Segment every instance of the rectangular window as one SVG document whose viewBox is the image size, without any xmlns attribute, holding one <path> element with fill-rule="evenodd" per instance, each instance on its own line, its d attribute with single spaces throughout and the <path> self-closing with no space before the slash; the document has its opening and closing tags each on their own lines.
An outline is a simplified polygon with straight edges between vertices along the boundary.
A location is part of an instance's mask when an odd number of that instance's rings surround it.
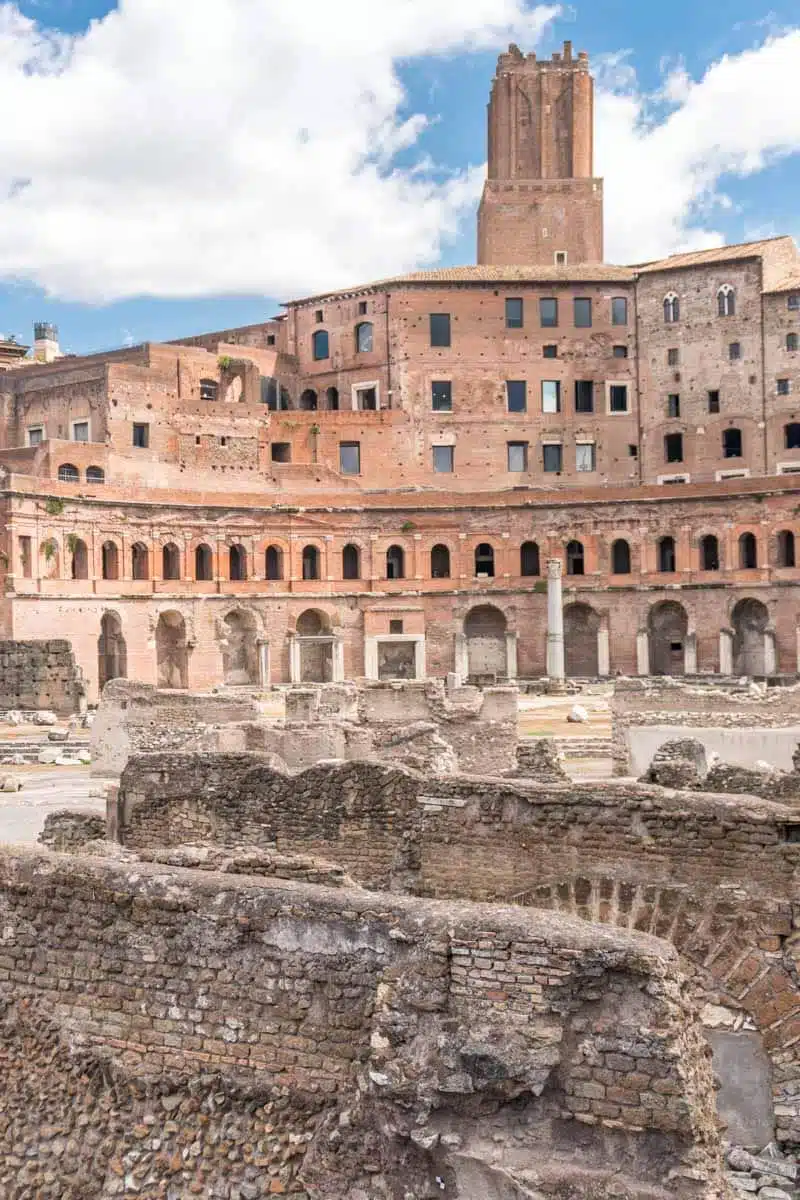
<svg viewBox="0 0 800 1200">
<path fill-rule="evenodd" d="M 366 315 L 368 310 L 367 301 L 360 301 L 358 305 L 358 315 Z"/>
<path fill-rule="evenodd" d="M 323 323 L 323 310 L 315 310 L 315 319 L 316 323 Z"/>
<path fill-rule="evenodd" d="M 595 445 L 592 443 L 578 443 L 576 446 L 576 470 L 579 472 L 594 472 L 596 468 L 596 458 Z"/>
<path fill-rule="evenodd" d="M 777 380 L 777 395 L 786 395 L 790 394 L 791 387 L 789 378 L 781 378 Z"/>
<path fill-rule="evenodd" d="M 623 359 L 628 359 L 628 345 L 618 344 L 613 346 L 612 354 L 614 358 Z"/>
<path fill-rule="evenodd" d="M 559 413 L 561 410 L 560 387 L 560 381 L 546 380 L 542 380 L 542 413 Z"/>
<path fill-rule="evenodd" d="M 574 298 L 574 324 L 576 328 L 587 328 L 592 326 L 592 300 L 588 298 Z"/>
<path fill-rule="evenodd" d="M 452 381 L 433 381 L 431 384 L 431 397 L 432 411 L 439 412 L 452 412 Z"/>
<path fill-rule="evenodd" d="M 679 365 L 679 348 L 676 347 L 667 349 L 667 365 L 671 366 L 675 366 Z"/>
<path fill-rule="evenodd" d="M 432 447 L 433 457 L 433 470 L 437 473 L 452 473 L 454 470 L 454 447 L 450 445 L 435 445 Z"/>
<path fill-rule="evenodd" d="M 72 440 L 79 442 L 89 442 L 89 421 L 80 421 L 72 423 Z"/>
<path fill-rule="evenodd" d="M 634 444 L 628 444 L 628 456 L 634 458 L 638 458 L 638 445 Z"/>
<path fill-rule="evenodd" d="M 529 446 L 528 442 L 509 442 L 507 445 L 507 468 L 509 472 L 524 472 L 528 470 L 528 450 Z"/>
<path fill-rule="evenodd" d="M 27 445 L 30 447 L 34 447 L 40 445 L 44 439 L 44 428 L 40 426 L 38 427 L 30 427 L 27 431 Z"/>
<path fill-rule="evenodd" d="M 609 411 L 612 413 L 628 413 L 628 388 L 626 384 L 611 384 L 609 388 Z"/>
<path fill-rule="evenodd" d="M 278 463 L 291 463 L 291 443 L 276 442 L 271 444 L 271 461 Z"/>
<path fill-rule="evenodd" d="M 450 313 L 432 313 L 429 318 L 430 322 L 430 345 L 433 347 L 450 347 L 451 343 Z"/>
<path fill-rule="evenodd" d="M 268 334 L 266 340 L 268 346 L 274 346 L 276 341 L 275 334 Z"/>
<path fill-rule="evenodd" d="M 683 461 L 683 454 L 682 433 L 670 433 L 665 436 L 664 441 L 665 461 L 670 463 Z"/>
<path fill-rule="evenodd" d="M 720 413 L 720 394 L 719 390 L 709 390 L 707 394 L 708 402 L 708 412 L 713 414 L 714 413 Z"/>
<path fill-rule="evenodd" d="M 514 329 L 519 328 L 523 328 L 524 320 L 524 311 L 523 300 L 520 298 L 508 298 L 505 302 L 505 313 L 506 327 Z"/>
<path fill-rule="evenodd" d="M 32 578 L 32 540 L 30 536 L 24 535 L 19 537 L 19 548 L 21 572 L 24 578 Z"/>
<path fill-rule="evenodd" d="M 669 394 L 667 401 L 667 418 L 676 418 L 680 417 L 680 396 L 677 394 Z"/>
<path fill-rule="evenodd" d="M 554 259 L 556 267 L 565 267 L 568 262 L 568 255 L 567 251 L 556 251 L 554 255 Z"/>
<path fill-rule="evenodd" d="M 378 406 L 377 403 L 377 389 L 373 386 L 355 388 L 356 409 L 360 411 L 376 411 Z"/>
<path fill-rule="evenodd" d="M 360 442 L 341 442 L 339 445 L 339 451 L 340 473 L 350 475 L 356 475 L 360 474 Z"/>
<path fill-rule="evenodd" d="M 741 359 L 741 345 L 737 342 L 729 344 L 729 360 L 734 361 Z"/>
<path fill-rule="evenodd" d="M 404 624 L 402 619 L 390 619 L 389 624 L 389 631 L 390 635 L 402 635 L 404 631 Z"/>
<path fill-rule="evenodd" d="M 560 473 L 562 469 L 562 451 L 563 449 L 561 444 L 544 444 L 542 448 L 543 450 L 543 467 L 545 472 L 550 473 Z"/>
<path fill-rule="evenodd" d="M 558 356 L 558 347 L 554 344 L 548 344 L 543 346 L 543 357 L 547 359 L 556 359 Z"/>
<path fill-rule="evenodd" d="M 800 310 L 800 293 L 790 293 L 787 300 L 788 309 L 791 311 L 796 311 Z"/>
<path fill-rule="evenodd" d="M 626 297 L 614 297 L 611 302 L 611 307 L 612 325 L 620 326 L 628 324 L 628 302 Z"/>
<path fill-rule="evenodd" d="M 507 406 L 509 412 L 527 412 L 527 386 L 526 381 L 512 381 L 510 380 L 506 382 L 507 396 Z"/>
<path fill-rule="evenodd" d="M 553 328 L 558 326 L 558 300 L 554 298 L 541 298 L 539 302 L 540 316 L 540 323 L 543 328 Z"/>
<path fill-rule="evenodd" d="M 141 448 L 149 448 L 149 424 L 145 423 L 134 423 L 132 430 L 132 443 L 134 447 Z"/>
<path fill-rule="evenodd" d="M 575 413 L 592 413 L 594 410 L 593 395 L 593 381 L 577 380 L 575 383 Z"/>
</svg>

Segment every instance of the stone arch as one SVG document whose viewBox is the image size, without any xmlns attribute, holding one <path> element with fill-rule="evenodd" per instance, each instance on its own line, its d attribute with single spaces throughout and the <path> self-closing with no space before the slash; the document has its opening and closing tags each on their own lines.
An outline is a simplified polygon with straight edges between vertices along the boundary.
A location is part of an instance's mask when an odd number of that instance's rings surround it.
<svg viewBox="0 0 800 1200">
<path fill-rule="evenodd" d="M 230 581 L 245 581 L 248 576 L 247 552 L 245 547 L 240 543 L 234 543 L 229 546 L 228 556 L 229 558 L 229 577 Z"/>
<path fill-rule="evenodd" d="M 253 686 L 259 683 L 258 628 L 258 622 L 253 613 L 245 609 L 233 609 L 223 617 L 221 623 L 221 635 L 224 683 L 229 686 Z"/>
<path fill-rule="evenodd" d="M 101 629 L 98 641 L 98 677 L 100 692 L 111 679 L 127 677 L 127 649 L 119 614 L 113 611 L 106 611 L 101 618 Z"/>
<path fill-rule="evenodd" d="M 451 560 L 450 549 L 446 544 L 438 543 L 432 547 L 430 554 L 431 568 L 431 578 L 450 578 L 451 572 Z"/>
<path fill-rule="evenodd" d="M 103 543 L 101 550 L 101 560 L 102 578 L 105 580 L 119 580 L 119 550 L 117 544 L 112 540 L 108 540 Z"/>
<path fill-rule="evenodd" d="M 275 581 L 282 580 L 284 576 L 284 559 L 282 547 L 271 543 L 265 550 L 265 579 L 269 581 Z"/>
<path fill-rule="evenodd" d="M 732 612 L 731 621 L 734 633 L 733 640 L 733 670 L 735 675 L 763 676 L 767 674 L 766 653 L 766 635 L 769 622 L 769 613 L 762 601 L 752 598 L 744 598 L 737 603 Z"/>
<path fill-rule="evenodd" d="M 195 579 L 201 581 L 211 581 L 213 578 L 213 553 L 210 546 L 205 543 L 200 543 L 195 548 Z"/>
<path fill-rule="evenodd" d="M 89 577 L 89 566 L 88 549 L 86 543 L 83 539 L 73 536 L 69 542 L 69 548 L 71 552 L 71 578 L 74 580 L 87 580 Z"/>
<path fill-rule="evenodd" d="M 759 1041 L 772 1065 L 772 1080 L 765 1080 L 765 1088 L 772 1091 L 772 1107 L 767 1119 L 774 1131 L 778 1106 L 786 1103 L 785 1089 L 787 1077 L 793 1082 L 797 1074 L 795 1048 L 785 1048 L 786 1027 L 800 1025 L 800 997 L 785 958 L 762 949 L 751 912 L 732 908 L 730 895 L 723 890 L 699 895 L 687 884 L 641 882 L 589 874 L 543 883 L 509 897 L 507 902 L 552 911 L 584 920 L 663 938 L 675 947 L 690 975 L 721 1004 L 748 1016 L 757 1030 Z M 715 1058 L 715 1073 L 721 1078 L 721 1095 L 736 1100 L 742 1089 L 736 1065 L 732 1070 L 725 1058 Z M 775 1022 L 777 1000 L 786 1001 L 780 1006 L 781 1020 Z M 746 1118 L 750 1115 L 752 1095 L 746 1095 Z"/>
<path fill-rule="evenodd" d="M 156 626 L 157 682 L 158 687 L 172 689 L 186 689 L 188 685 L 188 649 L 185 617 L 175 610 L 166 610 L 159 614 Z"/>
<path fill-rule="evenodd" d="M 357 580 L 361 578 L 361 556 L 359 547 L 352 543 L 348 543 L 343 547 L 342 554 L 342 576 L 343 580 Z"/>
<path fill-rule="evenodd" d="M 601 620 L 599 615 L 589 604 L 575 603 L 565 607 L 563 615 L 564 631 L 565 672 L 568 677 L 593 678 L 599 676 L 598 634 Z"/>
<path fill-rule="evenodd" d="M 179 548 L 174 542 L 168 542 L 162 548 L 162 579 L 167 580 L 180 580 L 181 574 L 181 556 Z"/>
<path fill-rule="evenodd" d="M 503 612 L 494 605 L 484 604 L 472 608 L 467 614 L 464 621 L 464 629 L 467 645 L 468 676 L 473 679 L 506 677 L 507 673 L 507 621 Z"/>
<path fill-rule="evenodd" d="M 295 625 L 295 629 L 298 636 L 317 636 L 331 633 L 331 619 L 325 612 L 318 609 L 307 609 L 298 615 Z"/>
<path fill-rule="evenodd" d="M 302 549 L 302 576 L 303 580 L 316 580 L 321 578 L 321 554 L 319 549 L 316 545 L 308 544 Z"/>
<path fill-rule="evenodd" d="M 670 600 L 659 602 L 651 608 L 648 617 L 648 626 L 650 673 L 654 675 L 684 675 L 686 645 L 689 634 L 689 620 L 685 609 L 679 602 Z"/>
<path fill-rule="evenodd" d="M 132 579 L 140 581 L 149 579 L 149 552 L 147 546 L 141 542 L 135 542 L 131 548 L 131 569 Z"/>
<path fill-rule="evenodd" d="M 301 394 L 299 402 L 299 409 L 305 411 L 316 411 L 318 407 L 318 397 L 317 392 L 313 389 L 309 388 L 304 390 Z"/>
<path fill-rule="evenodd" d="M 333 638 L 330 619 L 326 613 L 317 609 L 306 609 L 296 619 L 296 637 L 299 644 L 299 673 L 301 682 L 329 683 L 333 678 Z"/>
</svg>

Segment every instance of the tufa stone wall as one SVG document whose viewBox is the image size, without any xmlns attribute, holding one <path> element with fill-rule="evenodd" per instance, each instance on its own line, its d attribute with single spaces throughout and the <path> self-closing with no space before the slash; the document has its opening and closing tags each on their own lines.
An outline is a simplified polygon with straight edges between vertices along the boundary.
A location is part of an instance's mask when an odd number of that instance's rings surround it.
<svg viewBox="0 0 800 1200">
<path fill-rule="evenodd" d="M 91 1200 L 125 1194 L 253 1198 L 286 1193 L 311 1200 L 452 1196 L 467 1200 L 516 1200 L 532 1193 L 555 1200 L 665 1200 L 669 1197 L 716 1199 L 728 1195 L 722 1180 L 710 1058 L 674 952 L 647 936 L 602 930 L 552 914 L 425 901 L 96 859 L 76 859 L 5 849 L 0 850 L 0 989 L 4 1098 L 0 1127 L 0 1184 L 9 1200 Z"/>
<path fill-rule="evenodd" d="M 84 694 L 84 688 L 81 673 L 75 662 L 70 642 L 66 640 L 52 639 L 39 641 L 0 641 L 0 710 L 51 710 L 62 716 L 78 713 Z"/>
</svg>

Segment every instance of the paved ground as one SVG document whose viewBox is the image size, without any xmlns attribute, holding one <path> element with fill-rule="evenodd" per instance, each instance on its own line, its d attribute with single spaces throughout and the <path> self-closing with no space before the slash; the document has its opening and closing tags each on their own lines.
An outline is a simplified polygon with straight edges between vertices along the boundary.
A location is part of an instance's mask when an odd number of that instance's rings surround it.
<svg viewBox="0 0 800 1200">
<path fill-rule="evenodd" d="M 90 776 L 88 767 L 29 767 L 0 768 L 0 773 L 13 775 L 23 781 L 23 789 L 16 793 L 0 793 L 0 841 L 32 844 L 36 842 L 47 815 L 64 807 L 85 809 L 105 813 L 105 801 L 99 796 L 93 796 L 89 793 L 99 791 L 99 786 Z"/>
</svg>

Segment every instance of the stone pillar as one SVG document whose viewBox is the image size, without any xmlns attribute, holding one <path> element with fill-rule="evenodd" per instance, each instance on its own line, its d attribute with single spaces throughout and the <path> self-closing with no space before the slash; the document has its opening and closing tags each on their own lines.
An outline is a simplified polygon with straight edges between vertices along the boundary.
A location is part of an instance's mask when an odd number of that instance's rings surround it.
<svg viewBox="0 0 800 1200">
<path fill-rule="evenodd" d="M 469 672 L 467 636 L 462 632 L 455 633 L 455 659 L 454 664 L 455 668 L 454 672 L 458 679 L 459 685 L 463 685 L 468 678 Z M 800 629 L 798 632 L 798 662 L 800 662 Z"/>
<path fill-rule="evenodd" d="M 647 630 L 640 630 L 637 634 L 636 642 L 637 660 L 637 674 L 640 676 L 648 676 L 650 673 L 649 648 L 649 636 Z"/>
<path fill-rule="evenodd" d="M 370 635 L 365 637 L 364 642 L 364 674 L 366 679 L 376 681 L 379 679 L 378 657 L 378 642 L 375 636 Z"/>
<path fill-rule="evenodd" d="M 561 682 L 565 677 L 565 666 L 563 620 L 562 566 L 561 559 L 553 558 L 547 561 L 548 599 L 547 655 L 547 674 L 549 679 Z"/>
<path fill-rule="evenodd" d="M 733 635 L 730 629 L 721 629 L 719 636 L 719 673 L 726 676 L 733 674 Z"/>
<path fill-rule="evenodd" d="M 423 681 L 426 677 L 426 645 L 424 636 L 420 636 L 414 643 L 415 666 L 415 678 Z"/>
<path fill-rule="evenodd" d="M 696 633 L 691 632 L 687 634 L 684 648 L 684 673 L 687 675 L 692 675 L 697 673 L 697 640 Z"/>
<path fill-rule="evenodd" d="M 777 648 L 775 631 L 771 629 L 767 629 L 764 634 L 764 668 L 766 676 L 770 676 L 775 674 L 777 670 Z"/>
<path fill-rule="evenodd" d="M 344 682 L 345 675 L 344 670 L 344 643 L 342 637 L 334 637 L 332 645 L 332 683 L 340 683 Z"/>
<path fill-rule="evenodd" d="M 506 631 L 506 674 L 509 681 L 517 680 L 518 668 L 517 641 L 518 637 L 517 633 Z"/>
<path fill-rule="evenodd" d="M 609 630 L 607 625 L 604 621 L 598 629 L 597 638 L 598 660 L 598 673 L 600 677 L 608 677 L 610 674 L 610 649 Z"/>
<path fill-rule="evenodd" d="M 301 681 L 301 648 L 299 640 L 295 635 L 289 635 L 289 654 L 290 682 L 298 685 Z"/>
<path fill-rule="evenodd" d="M 258 652 L 259 678 L 260 686 L 265 688 L 270 686 L 270 647 L 268 641 L 260 639 L 257 643 Z"/>
</svg>

